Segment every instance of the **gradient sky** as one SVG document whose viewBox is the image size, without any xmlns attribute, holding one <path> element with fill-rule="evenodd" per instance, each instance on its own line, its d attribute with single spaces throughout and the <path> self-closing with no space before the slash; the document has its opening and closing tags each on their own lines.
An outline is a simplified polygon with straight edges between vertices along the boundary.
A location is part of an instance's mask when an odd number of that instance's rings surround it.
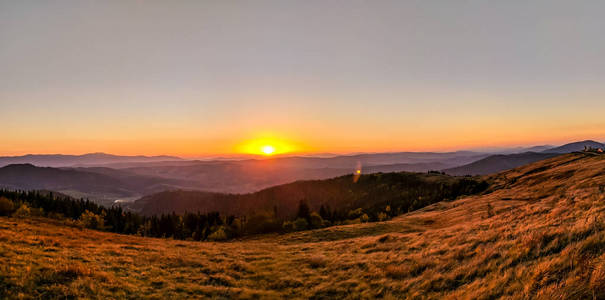
<svg viewBox="0 0 605 300">
<path fill-rule="evenodd" d="M 189 156 L 236 153 L 242 150 L 242 144 L 259 139 L 276 139 L 296 152 L 334 152 L 423 150 L 439 151 L 487 146 L 553 144 L 587 138 L 605 141 L 605 4 L 601 1 L 149 1 L 0 1 L 0 154 L 109 152 L 119 154 L 167 154 Z"/>
</svg>

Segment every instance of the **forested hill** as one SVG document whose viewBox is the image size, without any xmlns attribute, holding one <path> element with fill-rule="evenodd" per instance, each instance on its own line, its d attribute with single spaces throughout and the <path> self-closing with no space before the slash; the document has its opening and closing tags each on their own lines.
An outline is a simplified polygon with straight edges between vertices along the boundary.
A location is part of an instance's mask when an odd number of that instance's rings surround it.
<svg viewBox="0 0 605 300">
<path fill-rule="evenodd" d="M 324 180 L 301 181 L 277 186 L 248 194 L 226 194 L 191 191 L 168 191 L 146 196 L 134 202 L 128 208 L 145 215 L 150 215 L 175 212 L 205 212 L 216 211 L 226 215 L 244 215 L 262 211 L 276 212 L 278 218 L 288 218 L 295 214 L 299 203 L 304 200 L 316 212 L 322 205 L 337 210 L 345 210 L 361 208 L 370 213 L 389 207 L 397 212 L 405 212 L 422 207 L 435 202 L 454 198 L 460 195 L 477 193 L 484 190 L 488 184 L 476 178 L 466 177 L 455 177 L 437 173 L 415 173 L 401 172 L 399 173 L 380 173 L 364 175 L 350 175 Z"/>
</svg>

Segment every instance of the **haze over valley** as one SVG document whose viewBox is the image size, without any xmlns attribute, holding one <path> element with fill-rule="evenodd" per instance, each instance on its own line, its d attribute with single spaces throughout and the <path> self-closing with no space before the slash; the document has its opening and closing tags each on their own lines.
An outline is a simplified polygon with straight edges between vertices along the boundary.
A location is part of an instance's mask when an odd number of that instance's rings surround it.
<svg viewBox="0 0 605 300">
<path fill-rule="evenodd" d="M 398 172 L 417 172 L 442 171 L 451 175 L 484 175 L 498 172 L 565 153 L 582 150 L 586 147 L 605 147 L 600 143 L 588 140 L 545 149 L 539 148 L 517 148 L 500 150 L 503 154 L 467 151 L 447 152 L 413 152 L 381 153 L 317 157 L 285 156 L 274 158 L 262 158 L 239 160 L 200 161 L 168 156 L 147 157 L 143 156 L 119 156 L 99 153 L 76 156 L 72 155 L 30 155 L 15 157 L 0 157 L 0 164 L 5 164 L 0 169 L 0 187 L 12 189 L 29 190 L 33 189 L 54 191 L 77 198 L 86 198 L 104 205 L 135 201 L 142 197 L 161 192 L 179 190 L 239 194 L 252 193 L 274 186 L 302 180 L 326 179 L 359 172 L 364 174 Z M 168 208 L 160 212 L 170 213 L 172 209 Z M 538 153 L 524 150 L 543 150 Z M 174 196 L 174 201 L 178 201 L 179 197 Z M 201 208 L 197 206 L 192 212 Z"/>
</svg>

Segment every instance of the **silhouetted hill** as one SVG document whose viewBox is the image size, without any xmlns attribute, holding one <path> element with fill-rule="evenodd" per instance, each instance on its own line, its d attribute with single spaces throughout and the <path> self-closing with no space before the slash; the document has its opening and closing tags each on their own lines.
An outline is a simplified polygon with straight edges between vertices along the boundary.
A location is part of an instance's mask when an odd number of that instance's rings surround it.
<svg viewBox="0 0 605 300">
<path fill-rule="evenodd" d="M 83 166 L 87 165 L 91 166 L 96 165 L 102 165 L 114 163 L 124 163 L 128 162 L 132 163 L 139 162 L 177 161 L 182 159 L 181 158 L 170 156 L 121 156 L 102 153 L 90 153 L 82 155 L 44 154 L 42 155 L 35 154 L 31 154 L 20 156 L 4 157 L 0 157 L 0 166 L 3 166 L 11 164 L 32 164 L 37 166 L 58 167 L 74 166 L 77 165 Z"/>
<path fill-rule="evenodd" d="M 522 153 L 512 154 L 499 154 L 490 156 L 468 164 L 456 167 L 450 168 L 444 170 L 447 174 L 456 175 L 485 175 L 507 170 L 555 156 L 561 154 L 585 150 L 584 147 L 605 148 L 605 145 L 591 140 L 585 140 L 566 144 L 558 147 L 543 150 L 543 146 L 532 147 L 527 149 L 540 150 L 544 151 L 538 152 L 534 152 L 530 151 Z"/>
<path fill-rule="evenodd" d="M 559 155 L 558 153 L 547 153 L 525 152 L 526 153 L 513 154 L 503 155 L 505 154 L 493 155 L 466 165 L 443 170 L 447 174 L 460 176 L 465 175 L 484 175 L 496 173 L 502 171 L 512 169 L 524 165 Z"/>
<path fill-rule="evenodd" d="M 549 153 L 569 153 L 577 151 L 581 151 L 584 150 L 584 147 L 601 148 L 605 148 L 605 144 L 601 143 L 591 140 L 584 140 L 586 141 L 582 141 L 566 144 L 558 147 L 545 150 L 542 152 Z"/>
<path fill-rule="evenodd" d="M 376 207 L 383 208 L 388 205 L 396 210 L 408 203 L 417 202 L 418 207 L 444 199 L 466 193 L 476 192 L 485 187 L 485 183 L 469 178 L 454 177 L 440 174 L 402 173 L 379 173 L 359 176 L 358 181 L 353 174 L 325 180 L 298 181 L 293 183 L 276 186 L 253 193 L 245 194 L 226 194 L 192 191 L 168 191 L 146 196 L 127 206 L 132 210 L 147 215 L 176 212 L 206 212 L 217 211 L 225 215 L 248 215 L 259 211 L 277 212 L 278 218 L 290 217 L 295 213 L 300 201 L 306 201 L 313 210 L 319 210 L 321 205 L 329 206 L 333 209 L 344 210 L 360 208 L 371 210 Z"/>
</svg>

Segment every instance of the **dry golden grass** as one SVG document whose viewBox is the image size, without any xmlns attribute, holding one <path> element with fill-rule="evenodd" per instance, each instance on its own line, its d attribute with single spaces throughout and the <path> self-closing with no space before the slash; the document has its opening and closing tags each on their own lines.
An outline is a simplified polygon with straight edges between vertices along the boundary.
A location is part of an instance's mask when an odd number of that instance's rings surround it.
<svg viewBox="0 0 605 300">
<path fill-rule="evenodd" d="M 0 290 L 7 298 L 158 298 L 302 298 L 321 299 L 424 298 L 491 299 L 495 298 L 590 299 L 605 298 L 605 160 L 605 156 L 570 154 L 489 177 L 498 188 L 486 195 L 469 197 L 449 202 L 442 202 L 387 222 L 341 226 L 284 235 L 266 235 L 225 243 L 206 243 L 135 237 L 68 227 L 52 220 L 0 218 Z"/>
</svg>

